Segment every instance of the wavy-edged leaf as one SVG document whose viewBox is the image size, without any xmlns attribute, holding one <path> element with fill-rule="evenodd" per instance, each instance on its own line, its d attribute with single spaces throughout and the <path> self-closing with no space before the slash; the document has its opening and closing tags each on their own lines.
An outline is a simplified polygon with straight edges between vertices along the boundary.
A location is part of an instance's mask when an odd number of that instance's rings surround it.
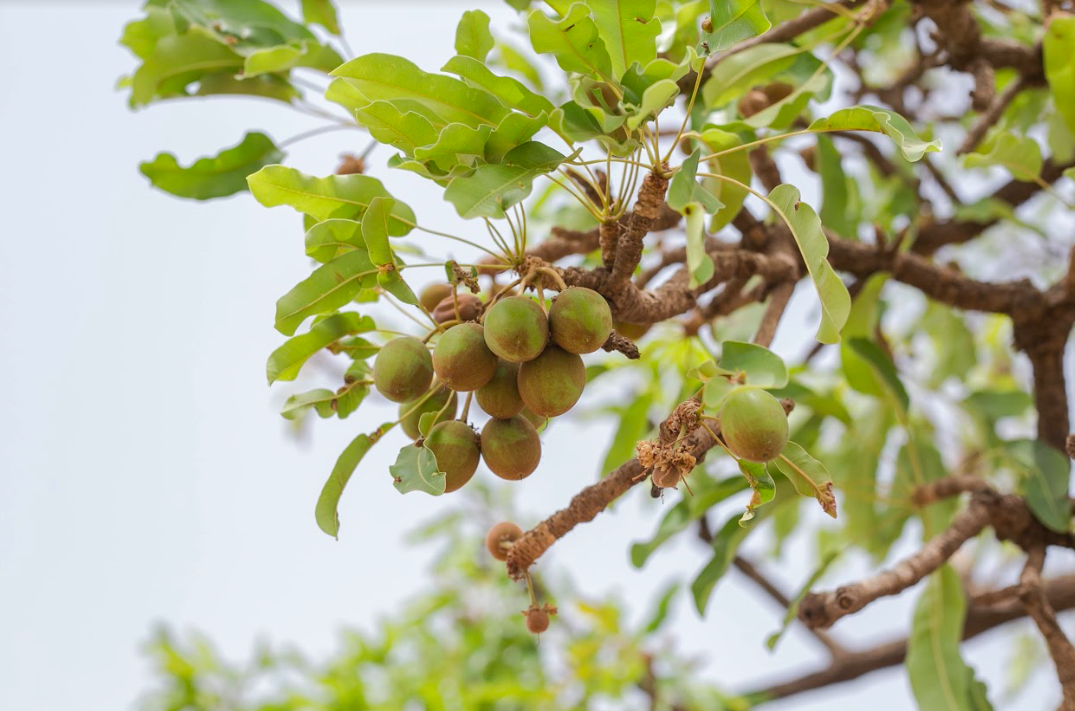
<svg viewBox="0 0 1075 711">
<path fill-rule="evenodd" d="M 263 205 L 270 207 L 286 205 L 319 221 L 334 218 L 356 219 L 362 216 L 374 198 L 391 196 L 379 179 L 360 174 L 338 175 L 318 178 L 281 165 L 268 165 L 247 178 L 252 195 Z M 410 232 L 416 222 L 412 209 L 401 201 L 395 201 L 390 222 L 390 235 L 403 236 Z"/>
<path fill-rule="evenodd" d="M 496 127 L 509 111 L 485 91 L 469 86 L 457 78 L 425 72 L 407 59 L 390 54 L 374 53 L 356 58 L 336 68 L 331 74 L 345 82 L 368 102 L 385 101 L 395 104 L 401 111 L 413 104 L 423 106 L 447 123 L 461 123 L 471 126 L 488 125 Z M 334 92 L 334 101 L 340 91 Z"/>
<path fill-rule="evenodd" d="M 810 124 L 809 131 L 834 131 L 857 130 L 883 133 L 894 141 L 906 159 L 913 162 L 920 160 L 925 153 L 941 151 L 941 144 L 940 140 L 925 141 L 919 137 L 905 118 L 893 111 L 870 105 L 863 105 L 842 109 L 825 118 L 818 118 Z"/>
<path fill-rule="evenodd" d="M 656 40 L 661 31 L 661 22 L 654 17 L 655 0 L 587 0 L 593 19 L 610 58 L 613 76 L 620 77 L 634 62 L 644 66 L 656 58 Z"/>
<path fill-rule="evenodd" d="M 315 518 L 322 531 L 334 537 L 338 537 L 340 523 L 337 511 L 338 503 L 347 484 L 357 466 L 376 440 L 365 434 L 360 434 L 345 449 L 339 457 L 328 479 L 324 485 L 315 508 Z M 386 431 L 389 425 L 382 425 L 378 432 Z"/>
<path fill-rule="evenodd" d="M 459 123 L 451 123 L 441 129 L 435 141 L 430 145 L 418 147 L 414 150 L 414 156 L 419 160 L 433 160 L 441 170 L 447 171 L 458 165 L 463 164 L 472 167 L 476 157 L 484 156 L 486 144 L 493 130 L 489 125 L 474 127 Z"/>
<path fill-rule="evenodd" d="M 314 41 L 303 41 L 298 43 L 263 48 L 246 55 L 242 73 L 244 79 L 264 74 L 286 72 L 295 67 L 305 67 L 328 72 L 344 61 L 334 49 Z"/>
<path fill-rule="evenodd" d="M 332 34 L 339 35 L 340 31 L 337 12 L 331 0 L 302 0 L 302 11 L 304 21 L 308 24 L 319 24 Z"/>
<path fill-rule="evenodd" d="M 964 163 L 967 167 L 1004 167 L 1016 180 L 1028 182 L 1038 180 L 1043 164 L 1040 146 L 1034 139 L 1024 136 L 1018 136 L 1009 131 L 1002 131 L 984 140 L 976 151 L 965 156 Z"/>
<path fill-rule="evenodd" d="M 533 180 L 539 175 L 550 172 L 568 158 L 542 143 L 531 141 L 512 149 L 504 158 L 501 164 L 490 164 L 479 166 L 472 175 L 453 179 L 444 192 L 444 198 L 453 204 L 461 217 L 468 219 L 479 217 L 500 218 L 504 217 L 504 209 L 520 202 L 531 193 Z"/>
<path fill-rule="evenodd" d="M 572 5 L 560 20 L 552 20 L 539 10 L 534 10 L 528 18 L 531 45 L 538 54 L 553 54 L 560 67 L 566 71 L 585 75 L 613 84 L 611 59 L 587 6 L 580 2 Z"/>
<path fill-rule="evenodd" d="M 355 249 L 366 250 L 365 242 L 362 237 L 361 224 L 355 220 L 339 219 L 329 219 L 315 224 L 308 230 L 305 236 L 305 249 L 308 256 L 323 264 L 327 263 L 344 253 Z"/>
<path fill-rule="evenodd" d="M 458 24 L 456 30 L 454 46 L 457 54 L 473 58 L 479 62 L 484 62 L 487 55 L 494 45 L 494 40 L 489 30 L 490 18 L 486 13 L 480 10 L 469 10 L 464 12 Z"/>
<path fill-rule="evenodd" d="M 330 316 L 314 324 L 308 333 L 293 337 L 272 353 L 267 362 L 266 370 L 269 385 L 278 380 L 294 380 L 305 362 L 318 351 L 341 338 L 375 329 L 375 322 L 369 317 L 350 312 Z"/>
<path fill-rule="evenodd" d="M 762 346 L 752 343 L 737 341 L 725 341 L 722 345 L 719 367 L 727 371 L 744 375 L 748 385 L 769 389 L 778 389 L 787 386 L 789 379 L 787 368 L 782 359 L 777 354 Z"/>
<path fill-rule="evenodd" d="M 395 105 L 384 101 L 377 101 L 354 110 L 356 122 L 366 127 L 372 137 L 381 143 L 398 148 L 412 156 L 416 148 L 434 143 L 437 139 L 439 133 L 425 116 L 413 111 L 401 112 Z"/>
<path fill-rule="evenodd" d="M 799 200 L 801 194 L 794 186 L 785 184 L 779 186 L 770 193 L 769 200 L 791 231 L 802 255 L 821 301 L 822 315 L 816 338 L 820 343 L 837 343 L 840 338 L 840 333 L 850 312 L 851 300 L 847 289 L 827 260 L 829 245 L 821 227 L 821 222 L 812 208 Z"/>
<path fill-rule="evenodd" d="M 446 474 L 440 471 L 434 453 L 423 445 L 408 444 L 401 449 L 395 463 L 388 468 L 393 477 L 393 485 L 400 493 L 404 494 L 414 491 L 420 491 L 435 496 L 443 494 L 446 487 Z"/>
<path fill-rule="evenodd" d="M 665 79 L 654 83 L 643 92 L 641 103 L 626 120 L 626 124 L 629 129 L 635 130 L 644 123 L 656 117 L 662 110 L 671 105 L 679 94 L 679 85 L 671 79 Z"/>
<path fill-rule="evenodd" d="M 305 416 L 311 408 L 323 419 L 331 417 L 335 414 L 332 408 L 332 402 L 337 395 L 334 391 L 324 388 L 320 388 L 289 396 L 280 412 L 281 416 L 289 420 L 298 420 Z"/>
<path fill-rule="evenodd" d="M 283 160 L 284 153 L 278 149 L 269 137 L 259 132 L 249 132 L 238 145 L 221 151 L 216 156 L 200 158 L 188 167 L 180 166 L 175 156 L 169 153 L 160 153 L 151 161 L 140 163 L 140 170 L 155 187 L 174 195 L 191 199 L 204 200 L 231 195 L 248 189 L 246 177 L 267 165 Z"/>
<path fill-rule="evenodd" d="M 509 107 L 523 112 L 532 117 L 536 117 L 543 113 L 551 113 L 555 107 L 548 99 L 532 91 L 516 79 L 496 75 L 483 63 L 471 57 L 465 56 L 454 56 L 444 65 L 441 70 L 458 76 L 487 91 Z"/>
<path fill-rule="evenodd" d="M 1066 456 L 1039 440 L 1024 440 L 1004 442 L 1002 447 L 1020 470 L 1020 491 L 1025 496 L 1029 507 L 1039 521 L 1048 528 L 1059 533 L 1070 531 L 1072 518 L 1069 498 L 1070 462 Z"/>
<path fill-rule="evenodd" d="M 244 59 L 230 48 L 195 28 L 185 34 L 161 37 L 155 44 L 152 54 L 147 57 L 131 78 L 130 106 L 135 107 L 142 106 L 161 99 L 188 95 L 186 87 L 208 75 L 218 73 L 234 74 L 243 68 Z"/>
<path fill-rule="evenodd" d="M 772 25 L 761 6 L 760 0 L 710 0 L 710 6 L 712 29 L 705 38 L 710 50 L 714 52 L 725 49 L 743 40 L 760 35 L 769 29 Z"/>
<path fill-rule="evenodd" d="M 704 615 L 705 609 L 713 590 L 732 562 L 740 545 L 747 535 L 754 527 L 744 527 L 739 524 L 739 516 L 733 516 L 713 535 L 712 550 L 712 558 L 700 572 L 690 586 L 695 605 L 700 615 Z"/>
<path fill-rule="evenodd" d="M 782 453 L 774 462 L 777 467 L 791 482 L 800 495 L 815 498 L 825 512 L 833 518 L 837 518 L 836 503 L 831 476 L 822 463 L 815 459 L 800 446 L 794 442 L 788 442 Z"/>
<path fill-rule="evenodd" d="M 1049 19 L 1042 42 L 1044 74 L 1057 110 L 1071 134 L 1075 134 L 1075 54 L 1072 50 L 1075 45 L 1075 14 L 1056 12 Z"/>
<path fill-rule="evenodd" d="M 307 279 L 303 280 L 277 301 L 276 309 L 275 328 L 289 337 L 294 334 L 299 325 L 311 316 L 332 312 L 352 301 L 363 288 L 372 288 L 376 283 L 376 275 L 378 271 L 365 251 L 357 250 L 344 254 L 316 269 Z"/>
<path fill-rule="evenodd" d="M 991 708 L 973 672 L 962 659 L 959 647 L 962 638 L 966 606 L 966 600 L 958 574 L 946 564 L 931 575 L 915 607 L 905 663 L 912 690 L 919 708 L 931 711 L 984 711 Z"/>
</svg>

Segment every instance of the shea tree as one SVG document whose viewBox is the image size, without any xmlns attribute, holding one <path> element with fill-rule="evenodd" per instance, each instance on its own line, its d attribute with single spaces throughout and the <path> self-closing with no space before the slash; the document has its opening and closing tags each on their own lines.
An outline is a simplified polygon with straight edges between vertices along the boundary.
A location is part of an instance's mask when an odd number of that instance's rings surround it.
<svg viewBox="0 0 1075 711">
<path fill-rule="evenodd" d="M 267 359 L 269 384 L 301 380 L 306 361 L 325 352 L 339 363 L 338 385 L 291 394 L 282 416 L 347 419 L 355 433 L 313 501 L 313 522 L 330 537 L 348 535 L 338 508 L 352 478 L 361 478 L 365 495 L 463 496 L 490 481 L 541 477 L 542 453 L 578 437 L 557 422 L 595 409 L 616 417 L 616 435 L 605 444 L 600 476 L 538 522 L 498 523 L 471 549 L 528 597 L 518 629 L 555 630 L 548 590 L 530 576 L 535 562 L 623 495 L 652 496 L 652 537 L 605 543 L 640 567 L 674 536 L 699 536 L 710 549 L 710 562 L 686 575 L 685 591 L 700 614 L 712 614 L 716 584 L 735 567 L 787 608 L 785 619 L 810 629 L 830 659 L 817 670 L 719 696 L 734 709 L 788 697 L 903 662 L 920 709 L 985 709 L 996 696 L 961 658 L 960 641 L 1018 617 L 1030 617 L 1056 669 L 1062 709 L 1075 709 L 1075 648 L 1057 622 L 1057 612 L 1075 605 L 1075 576 L 1042 577 L 1044 560 L 1055 548 L 1074 548 L 1069 490 L 1069 410 L 1063 358 L 1075 315 L 1072 180 L 1075 176 L 1075 10 L 1069 1 L 855 0 L 802 3 L 783 0 L 508 0 L 519 17 L 499 30 L 480 9 L 460 13 L 452 56 L 423 68 L 404 55 L 351 53 L 329 0 L 303 0 L 298 17 L 263 0 L 151 0 L 121 36 L 138 61 L 124 85 L 132 107 L 191 97 L 250 95 L 302 112 L 312 124 L 308 132 L 279 141 L 253 130 L 231 147 L 188 164 L 165 152 L 140 167 L 155 187 L 183 198 L 210 199 L 244 192 L 291 224 L 298 213 L 310 275 L 279 297 L 275 322 L 282 343 Z M 852 650 L 824 630 L 877 600 L 913 589 L 918 599 L 903 642 Z M 790 597 L 739 549 L 762 528 L 780 545 L 792 537 L 808 540 L 818 567 Z M 287 165 L 288 145 L 336 130 L 344 147 L 369 144 L 332 173 L 312 175 Z M 412 195 L 390 192 L 380 178 L 401 170 L 428 180 L 459 216 L 462 227 L 435 224 Z M 660 708 L 713 708 L 718 701 L 658 696 L 653 667 L 640 664 L 632 682 Z M 827 590 L 843 556 L 868 554 L 875 574 Z M 397 421 L 381 423 L 366 415 L 366 397 L 400 402 Z M 399 450 L 388 472 L 372 471 L 362 460 L 373 446 Z M 919 540 L 913 552 L 889 553 L 901 536 Z M 617 402 L 587 397 L 592 385 L 619 394 Z M 961 551 L 974 552 L 975 566 L 954 564 Z M 1013 553 L 1022 573 L 1004 576 Z"/>
</svg>

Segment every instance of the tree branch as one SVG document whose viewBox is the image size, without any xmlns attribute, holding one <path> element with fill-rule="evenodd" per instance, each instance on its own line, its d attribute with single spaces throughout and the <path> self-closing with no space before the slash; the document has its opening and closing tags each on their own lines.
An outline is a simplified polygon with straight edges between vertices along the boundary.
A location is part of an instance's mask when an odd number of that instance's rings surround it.
<svg viewBox="0 0 1075 711">
<path fill-rule="evenodd" d="M 1063 702 L 1060 707 L 1061 711 L 1075 711 L 1075 648 L 1058 624 L 1056 613 L 1042 587 L 1041 574 L 1046 550 L 1043 545 L 1030 551 L 1025 565 L 1020 576 L 1022 590 L 1020 598 L 1028 614 L 1034 621 L 1045 640 L 1051 656 L 1054 662 L 1063 693 Z"/>
</svg>

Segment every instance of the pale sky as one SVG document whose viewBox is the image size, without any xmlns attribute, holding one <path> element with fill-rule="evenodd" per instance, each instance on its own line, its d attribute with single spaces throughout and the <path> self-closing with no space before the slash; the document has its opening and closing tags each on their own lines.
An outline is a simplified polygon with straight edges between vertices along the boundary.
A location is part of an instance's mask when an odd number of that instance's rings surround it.
<svg viewBox="0 0 1075 711">
<path fill-rule="evenodd" d="M 231 658 L 245 658 L 257 638 L 292 643 L 319 659 L 335 648 L 337 630 L 344 625 L 366 627 L 423 588 L 431 549 L 406 547 L 399 540 L 409 526 L 453 505 L 451 500 L 396 493 L 386 472 L 395 448 L 378 446 L 361 466 L 341 504 L 342 536 L 336 543 L 316 529 L 313 503 L 337 455 L 356 431 L 369 431 L 393 409 L 382 400 L 347 421 L 315 421 L 302 442 L 290 437 L 277 409 L 290 386 L 270 389 L 265 384 L 264 359 L 283 339 L 272 327 L 275 300 L 308 273 L 299 217 L 283 208 L 267 211 L 245 195 L 204 204 L 182 201 L 149 188 L 136 165 L 162 149 L 175 152 L 183 163 L 237 142 L 245 129 L 258 127 L 280 141 L 314 125 L 306 118 L 268 102 L 233 100 L 168 102 L 131 114 L 114 81 L 135 64 L 116 39 L 140 2 L 0 2 L 0 61 L 6 69 L 0 107 L 2 226 L 0 230 L 0 638 L 0 708 L 39 711 L 113 711 L 129 709 L 150 678 L 139 648 L 156 622 L 205 631 Z M 783 615 L 732 572 L 720 585 L 704 620 L 681 597 L 671 626 L 683 650 L 701 659 L 705 675 L 734 690 L 823 663 L 810 637 L 795 629 L 771 655 L 762 644 Z M 688 581 L 707 561 L 707 553 L 687 534 L 637 572 L 627 559 L 630 542 L 649 536 L 663 512 L 660 503 L 637 491 L 621 506 L 571 533 L 542 562 L 570 574 L 587 597 L 617 595 L 638 619 L 671 575 Z M 504 3 L 400 2 L 347 4 L 342 19 L 353 50 L 403 53 L 431 72 L 451 55 L 454 24 L 462 11 L 480 5 L 504 28 L 514 16 Z M 604 452 L 588 446 L 611 435 L 607 421 L 550 429 L 539 473 L 513 486 L 531 523 L 562 505 L 594 476 Z M 901 668 L 768 708 L 828 711 L 903 709 L 913 706 Z M 417 210 L 421 222 L 466 231 L 431 183 L 384 167 L 384 153 L 375 154 L 373 172 Z M 907 632 L 910 598 L 874 605 L 836 629 L 855 648 Z M 361 151 L 367 137 L 336 133 L 295 145 L 288 163 L 315 174 L 331 173 L 341 150 Z M 1011 636 L 1001 631 L 967 646 L 968 660 L 986 677 L 1002 680 Z M 775 349 L 794 356 L 814 314 L 806 304 L 791 313 Z M 1050 670 L 1020 699 L 1027 709 L 1053 706 L 1059 692 Z M 793 547 L 780 563 L 766 562 L 793 591 L 810 571 Z M 850 579 L 863 568 L 853 564 L 827 583 Z"/>
</svg>

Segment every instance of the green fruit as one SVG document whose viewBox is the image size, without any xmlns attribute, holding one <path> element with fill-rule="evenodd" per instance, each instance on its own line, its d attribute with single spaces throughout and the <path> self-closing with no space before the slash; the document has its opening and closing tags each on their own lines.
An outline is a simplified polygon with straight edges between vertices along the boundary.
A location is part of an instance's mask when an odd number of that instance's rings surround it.
<svg viewBox="0 0 1075 711">
<path fill-rule="evenodd" d="M 549 422 L 549 418 L 537 414 L 533 412 L 528 408 L 524 407 L 520 414 L 523 417 L 531 423 L 540 434 Z"/>
<path fill-rule="evenodd" d="M 467 322 L 450 327 L 438 340 L 432 358 L 433 367 L 438 376 L 452 389 L 458 391 L 473 391 L 483 386 L 492 378 L 498 363 L 496 356 L 487 348 L 482 325 Z"/>
<path fill-rule="evenodd" d="M 518 379 L 518 387 L 522 400 L 533 413 L 547 417 L 558 416 L 570 410 L 578 400 L 584 389 L 586 382 L 585 366 L 581 357 L 554 346 L 549 346 L 537 359 L 521 364 Z"/>
<path fill-rule="evenodd" d="M 478 404 L 483 411 L 495 418 L 506 419 L 518 414 L 524 409 L 524 404 L 519 393 L 517 382 L 520 365 L 502 360 L 501 359 L 491 380 L 476 391 L 475 396 Z"/>
<path fill-rule="evenodd" d="M 451 285 L 444 283 L 434 283 L 428 285 L 422 289 L 419 299 L 422 306 L 428 311 L 432 312 L 441 301 L 450 297 L 454 290 Z"/>
<path fill-rule="evenodd" d="M 454 392 L 445 387 L 442 387 L 416 407 L 416 403 L 421 399 L 400 404 L 399 408 L 400 424 L 405 433 L 413 439 L 418 439 L 420 435 L 419 425 L 422 415 L 428 413 L 435 413 L 444 408 L 443 413 L 437 418 L 436 422 L 454 419 L 457 408 L 457 398 Z"/>
<path fill-rule="evenodd" d="M 373 372 L 374 386 L 383 396 L 395 402 L 404 402 L 417 399 L 429 389 L 433 375 L 433 363 L 428 349 L 418 338 L 408 336 L 395 338 L 380 348 L 374 363 Z"/>
<path fill-rule="evenodd" d="M 503 359 L 517 363 L 532 360 L 541 354 L 548 340 L 549 328 L 547 316 L 536 302 L 528 298 L 520 296 L 510 296 L 497 301 L 486 313 L 484 320 L 486 342 L 490 350 Z"/>
<path fill-rule="evenodd" d="M 486 543 L 487 549 L 492 556 L 496 559 L 502 561 L 506 560 L 507 556 L 507 550 L 500 544 L 513 542 L 523 535 L 523 532 L 519 526 L 511 522 L 502 522 L 493 526 L 487 534 Z"/>
<path fill-rule="evenodd" d="M 483 459 L 495 475 L 507 480 L 520 480 L 527 477 L 536 469 L 541 457 L 541 443 L 536 431 L 529 421 L 518 415 L 508 419 L 491 419 L 484 427 L 481 434 L 481 451 Z"/>
<path fill-rule="evenodd" d="M 729 449 L 739 458 L 754 462 L 763 463 L 776 458 L 783 450 L 788 441 L 789 431 L 787 416 L 780 402 L 771 394 L 761 389 L 748 387 L 736 390 L 727 397 L 722 406 L 719 415 L 722 435 Z"/>
<path fill-rule="evenodd" d="M 553 300 L 548 319 L 552 338 L 555 343 L 570 353 L 581 354 L 591 353 L 601 348 L 607 340 L 613 328 L 611 311 L 605 299 L 595 291 L 587 288 L 572 287 L 567 289 Z"/>
<path fill-rule="evenodd" d="M 433 452 L 436 457 L 439 470 L 445 473 L 446 477 L 445 493 L 456 491 L 471 479 L 478 465 L 480 457 L 478 446 L 478 436 L 470 426 L 458 420 L 449 420 L 438 424 L 432 428 L 424 441 L 424 446 Z"/>
<path fill-rule="evenodd" d="M 621 335 L 633 341 L 636 341 L 644 336 L 650 330 L 650 325 L 635 324 L 626 322 L 616 321 L 614 324 L 614 330 Z"/>
</svg>

